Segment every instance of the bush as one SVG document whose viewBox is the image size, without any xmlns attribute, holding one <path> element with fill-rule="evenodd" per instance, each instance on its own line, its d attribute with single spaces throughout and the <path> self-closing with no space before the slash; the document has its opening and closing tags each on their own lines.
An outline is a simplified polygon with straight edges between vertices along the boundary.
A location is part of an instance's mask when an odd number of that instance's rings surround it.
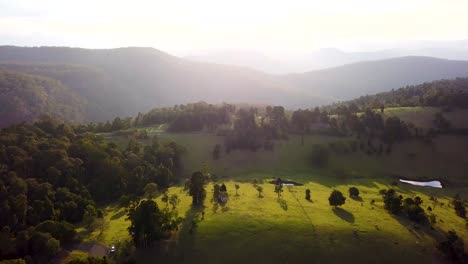
<svg viewBox="0 0 468 264">
<path fill-rule="evenodd" d="M 328 165 L 329 157 L 329 152 L 327 148 L 322 145 L 315 144 L 312 148 L 311 156 L 311 160 L 312 164 L 318 167 L 322 168 L 327 166 Z"/>
<path fill-rule="evenodd" d="M 359 197 L 359 190 L 355 187 L 350 187 L 349 190 L 349 195 L 351 198 L 355 198 Z"/>
<path fill-rule="evenodd" d="M 381 190 L 380 193 L 385 195 L 383 195 L 383 196 L 385 207 L 385 209 L 392 213 L 393 214 L 399 214 L 402 208 L 402 201 L 401 197 L 397 196 L 397 195 L 394 189 L 390 189 L 388 190 Z"/>
<path fill-rule="evenodd" d="M 311 192 L 309 189 L 306 189 L 305 194 L 305 199 L 309 201 L 311 200 L 311 194 L 310 196 Z"/>
</svg>

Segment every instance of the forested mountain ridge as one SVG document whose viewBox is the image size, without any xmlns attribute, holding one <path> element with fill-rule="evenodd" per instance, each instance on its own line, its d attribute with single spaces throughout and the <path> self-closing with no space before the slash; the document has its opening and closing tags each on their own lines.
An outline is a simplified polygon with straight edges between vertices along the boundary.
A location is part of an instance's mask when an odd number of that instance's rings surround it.
<svg viewBox="0 0 468 264">
<path fill-rule="evenodd" d="M 347 111 L 355 112 L 362 111 L 368 108 L 374 109 L 384 107 L 414 107 L 418 106 L 431 107 L 441 107 L 446 109 L 461 108 L 468 108 L 468 77 L 463 78 L 449 79 L 439 80 L 416 85 L 409 85 L 386 92 L 379 93 L 372 95 L 361 96 L 355 99 L 338 103 L 323 107 L 323 109 L 335 114 L 340 114 Z"/>
<path fill-rule="evenodd" d="M 42 115 L 50 115 L 56 117 L 57 119 L 71 123 L 81 123 L 85 121 L 85 109 L 88 101 L 79 96 L 73 91 L 69 89 L 56 80 L 45 77 L 14 72 L 5 71 L 0 69 L 0 127 L 21 122 L 31 122 L 36 120 Z"/>
<path fill-rule="evenodd" d="M 299 74 L 283 75 L 272 75 L 241 67 L 188 61 L 151 48 L 126 48 L 99 50 L 59 47 L 44 47 L 30 48 L 7 46 L 1 46 L 0 51 L 0 69 L 42 76 L 56 80 L 87 102 L 85 108 L 76 112 L 83 112 L 83 121 L 101 121 L 110 120 L 117 116 L 136 116 L 138 112 L 146 112 L 155 107 L 164 107 L 198 101 L 204 101 L 215 104 L 225 101 L 232 103 L 244 102 L 277 105 L 282 105 L 288 108 L 308 108 L 388 90 L 406 85 L 441 79 L 468 76 L 468 62 L 447 60 L 425 57 L 407 57 L 345 65 L 344 66 Z"/>
<path fill-rule="evenodd" d="M 361 96 L 383 92 L 400 87 L 408 85 L 415 85 L 420 83 L 442 79 L 449 79 L 468 76 L 468 61 L 461 61 L 424 57 L 409 56 L 383 60 L 362 62 L 321 70 L 308 72 L 301 74 L 288 75 L 288 79 L 294 86 L 304 90 L 313 89 L 316 94 L 325 94 L 332 97 L 348 100 Z"/>
<path fill-rule="evenodd" d="M 277 81 L 278 77 L 245 68 L 232 66 L 193 62 L 178 58 L 151 48 L 125 48 L 106 50 L 93 50 L 69 48 L 44 47 L 36 48 L 23 48 L 7 46 L 0 48 L 0 61 L 6 68 L 31 73 L 40 73 L 49 77 L 57 78 L 89 100 L 94 102 L 96 93 L 103 99 L 95 103 L 104 109 L 104 117 L 99 120 L 107 120 L 117 116 L 134 115 L 140 111 L 147 111 L 156 106 L 165 106 L 202 100 L 215 103 L 219 103 L 225 100 L 233 102 L 274 102 L 279 103 L 285 99 L 292 104 L 320 104 L 332 100 L 305 93 L 292 92 L 289 86 Z M 87 83 L 83 84 L 83 78 L 71 78 L 71 73 L 67 76 L 56 74 L 57 64 L 63 65 L 83 73 L 83 68 L 88 73 L 85 77 Z"/>
</svg>

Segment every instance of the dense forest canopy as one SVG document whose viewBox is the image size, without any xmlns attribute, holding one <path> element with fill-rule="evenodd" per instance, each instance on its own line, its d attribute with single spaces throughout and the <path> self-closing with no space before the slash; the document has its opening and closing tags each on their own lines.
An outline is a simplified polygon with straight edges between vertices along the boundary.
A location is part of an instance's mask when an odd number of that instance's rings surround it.
<svg viewBox="0 0 468 264">
<path fill-rule="evenodd" d="M 152 182 L 161 188 L 166 188 L 177 179 L 178 171 L 181 167 L 181 156 L 183 149 L 174 142 L 163 144 L 153 137 L 151 145 L 143 147 L 136 141 L 131 141 L 126 149 L 122 149 L 111 143 L 105 142 L 102 137 L 89 132 L 79 133 L 72 127 L 49 118 L 44 118 L 32 125 L 23 124 L 5 128 L 0 131 L 0 225 L 2 229 L 0 236 L 0 255 L 2 259 L 29 256 L 41 263 L 46 263 L 58 253 L 62 244 L 66 245 L 74 239 L 75 229 L 70 224 L 88 223 L 91 218 L 101 215 L 96 208 L 98 204 L 114 202 L 123 196 L 134 197 L 142 194 L 145 185 Z"/>
<path fill-rule="evenodd" d="M 31 122 L 35 121 L 42 115 L 50 115 L 60 120 L 70 123 L 81 123 L 85 121 L 87 101 L 65 86 L 59 81 L 45 77 L 1 70 L 0 71 L 0 127 L 22 122 Z"/>
<path fill-rule="evenodd" d="M 366 108 L 379 109 L 383 106 L 386 107 L 404 107 L 425 106 L 429 107 L 458 108 L 468 108 L 468 78 L 457 78 L 450 80 L 440 80 L 416 85 L 408 86 L 386 92 L 370 95 L 362 96 L 356 99 L 339 103 L 324 107 L 322 108 L 329 111 L 333 114 L 341 114 L 347 111 L 356 112 L 364 111 Z"/>
</svg>

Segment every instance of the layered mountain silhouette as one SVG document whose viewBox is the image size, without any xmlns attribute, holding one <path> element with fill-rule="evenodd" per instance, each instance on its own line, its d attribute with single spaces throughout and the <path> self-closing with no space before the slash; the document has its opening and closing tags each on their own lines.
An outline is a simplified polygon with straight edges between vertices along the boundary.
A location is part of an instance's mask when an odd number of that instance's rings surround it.
<svg viewBox="0 0 468 264">
<path fill-rule="evenodd" d="M 44 78 L 54 82 L 66 93 L 71 93 L 64 98 L 75 98 L 78 106 L 65 100 L 62 102 L 72 109 L 76 107 L 76 117 L 60 116 L 65 121 L 74 122 L 107 120 L 117 116 L 135 115 L 155 107 L 169 106 L 202 100 L 210 103 L 233 102 L 245 102 L 265 104 L 280 105 L 290 108 L 306 108 L 388 90 L 406 85 L 441 79 L 468 76 L 468 62 L 424 57 L 405 57 L 356 63 L 328 69 L 288 75 L 272 75 L 244 67 L 198 62 L 173 56 L 152 48 L 133 48 L 103 49 L 99 50 L 61 47 L 25 47 L 4 46 L 0 48 L 0 70 L 14 76 L 27 76 L 33 78 Z M 22 93 L 8 93 L 2 92 L 3 100 L 14 102 L 24 100 L 27 95 Z M 29 116 L 19 114 L 13 118 L 9 117 L 7 121 L 0 120 L 2 125 L 35 119 Z M 27 84 L 11 86 L 8 82 L 2 82 L 0 90 L 29 89 Z M 54 111 L 37 108 L 34 112 L 55 115 Z M 48 95 L 50 89 L 43 89 L 43 94 Z M 21 108 L 28 108 L 29 104 L 25 102 Z"/>
</svg>

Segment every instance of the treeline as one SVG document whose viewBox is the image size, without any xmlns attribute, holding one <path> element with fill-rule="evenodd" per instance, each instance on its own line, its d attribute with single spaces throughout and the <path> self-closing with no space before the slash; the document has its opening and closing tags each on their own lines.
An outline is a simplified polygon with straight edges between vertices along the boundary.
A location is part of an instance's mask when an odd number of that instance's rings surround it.
<svg viewBox="0 0 468 264">
<path fill-rule="evenodd" d="M 284 107 L 280 106 L 267 106 L 263 115 L 259 113 L 258 108 L 243 109 L 239 109 L 236 114 L 233 129 L 226 131 L 220 131 L 219 134 L 225 136 L 224 144 L 226 154 L 233 150 L 240 149 L 256 151 L 261 148 L 271 151 L 274 147 L 272 140 L 275 139 L 287 139 L 288 137 L 289 124 Z"/>
<path fill-rule="evenodd" d="M 333 104 L 328 106 L 322 108 L 332 114 L 342 114 L 348 111 L 356 113 L 364 111 L 368 108 L 373 109 L 379 109 L 383 106 L 388 107 L 409 107 L 422 106 L 433 107 L 456 108 L 468 108 L 468 77 L 466 78 L 458 78 L 450 80 L 440 80 L 421 84 L 403 87 L 398 89 L 373 95 L 362 96 L 356 99 L 344 102 Z"/>
<path fill-rule="evenodd" d="M 24 258 L 30 263 L 47 263 L 59 253 L 61 246 L 71 242 L 75 235 L 75 225 L 89 225 L 97 217 L 102 217 L 102 212 L 96 208 L 98 204 L 112 202 L 123 197 L 141 195 L 146 184 L 154 182 L 162 188 L 168 187 L 181 165 L 180 159 L 183 149 L 175 143 L 162 144 L 154 137 L 151 144 L 144 147 L 135 140 L 131 140 L 126 149 L 121 149 L 113 143 L 108 143 L 94 133 L 79 133 L 71 126 L 46 118 L 31 125 L 23 124 L 1 129 L 0 135 L 0 259 Z"/>
<path fill-rule="evenodd" d="M 229 104 L 214 105 L 203 102 L 177 105 L 173 107 L 155 108 L 145 114 L 139 113 L 135 118 L 129 117 L 124 118 L 116 117 L 111 123 L 110 121 L 77 126 L 77 129 L 82 132 L 86 131 L 99 133 L 110 132 L 143 126 L 149 126 L 163 124 L 169 124 L 168 130 L 174 132 L 188 132 L 199 131 L 203 129 L 213 130 L 222 125 L 231 123 L 231 120 L 236 110 L 236 106 Z"/>
</svg>

